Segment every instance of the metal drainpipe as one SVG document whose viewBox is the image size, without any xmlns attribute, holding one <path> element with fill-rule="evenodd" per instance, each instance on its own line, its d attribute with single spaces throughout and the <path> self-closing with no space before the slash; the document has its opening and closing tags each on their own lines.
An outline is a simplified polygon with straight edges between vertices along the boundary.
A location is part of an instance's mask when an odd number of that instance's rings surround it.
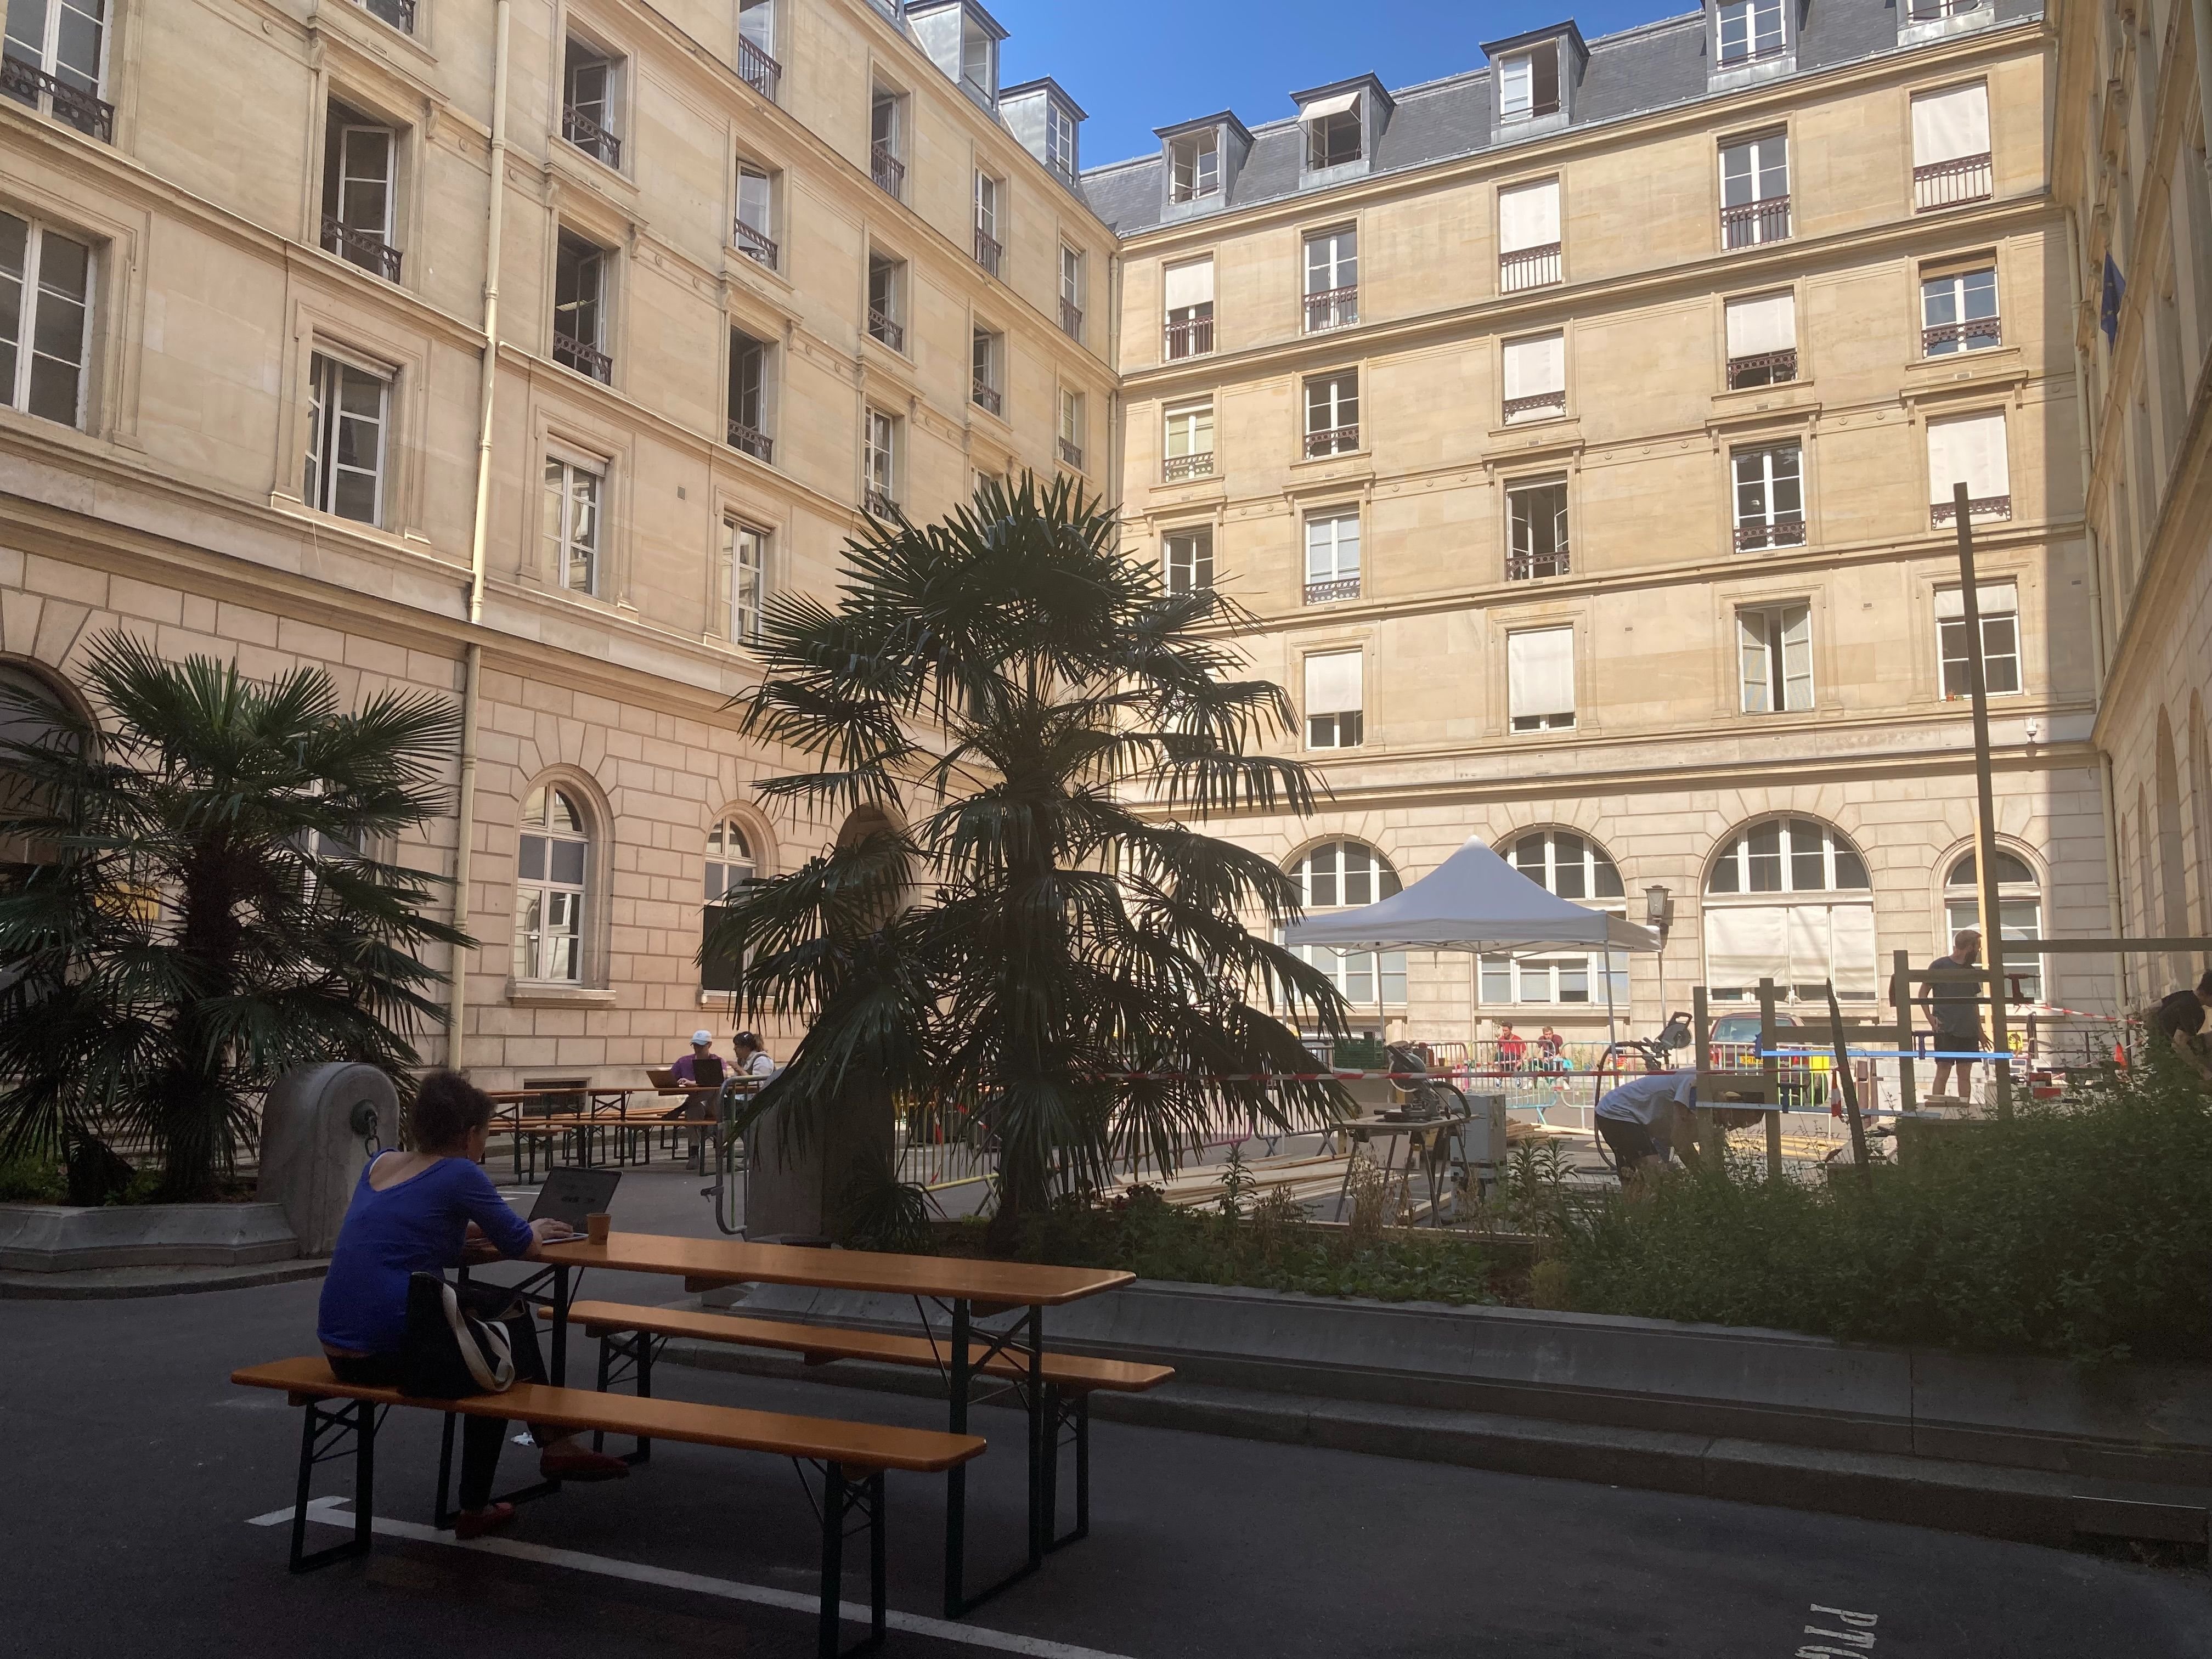
<svg viewBox="0 0 2212 1659">
<path fill-rule="evenodd" d="M 496 0 L 483 331 L 486 337 L 480 374 L 479 449 L 473 514 L 466 618 L 471 635 L 465 647 L 461 742 L 456 795 L 457 837 L 454 868 L 453 926 L 465 929 L 469 911 L 483 646 L 475 635 L 482 625 L 493 458 L 495 403 L 509 72 L 510 0 Z M 447 1066 L 463 1070 L 466 1003 L 467 952 L 457 948 L 449 981 Z"/>
</svg>

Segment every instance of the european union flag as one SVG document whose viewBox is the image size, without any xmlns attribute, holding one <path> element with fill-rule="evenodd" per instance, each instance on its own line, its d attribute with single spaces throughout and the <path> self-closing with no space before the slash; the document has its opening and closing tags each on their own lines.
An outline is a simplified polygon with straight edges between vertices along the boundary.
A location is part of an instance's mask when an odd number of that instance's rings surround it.
<svg viewBox="0 0 2212 1659">
<path fill-rule="evenodd" d="M 2105 261 L 2100 325 L 2107 339 L 2108 347 L 2115 343 L 2119 322 L 2120 308 L 2124 298 L 2126 284 L 2116 263 L 2108 251 Z"/>
</svg>

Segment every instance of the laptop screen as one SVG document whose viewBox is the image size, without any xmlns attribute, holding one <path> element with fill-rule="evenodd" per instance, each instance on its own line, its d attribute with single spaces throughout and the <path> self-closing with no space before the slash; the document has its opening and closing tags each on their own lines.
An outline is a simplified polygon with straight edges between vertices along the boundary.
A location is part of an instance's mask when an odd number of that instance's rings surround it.
<svg viewBox="0 0 2212 1659">
<path fill-rule="evenodd" d="M 586 1215 L 607 1211 L 620 1179 L 620 1172 L 605 1169 L 557 1168 L 550 1172 L 538 1195 L 528 1219 L 551 1218 L 565 1222 L 574 1232 L 585 1232 Z"/>
</svg>

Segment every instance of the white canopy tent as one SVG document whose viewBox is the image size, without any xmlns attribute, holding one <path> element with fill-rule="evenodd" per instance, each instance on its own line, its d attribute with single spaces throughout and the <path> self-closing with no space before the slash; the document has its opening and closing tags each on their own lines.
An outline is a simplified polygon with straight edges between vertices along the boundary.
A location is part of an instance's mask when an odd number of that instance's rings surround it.
<svg viewBox="0 0 2212 1659">
<path fill-rule="evenodd" d="M 1579 946 L 1604 953 L 1609 1042 L 1613 1038 L 1612 957 L 1614 951 L 1657 952 L 1662 942 L 1650 929 L 1556 896 L 1523 875 L 1480 839 L 1471 838 L 1438 868 L 1391 896 L 1364 907 L 1308 917 L 1286 929 L 1285 944 L 1347 950 L 1424 949 L 1498 955 Z"/>
</svg>

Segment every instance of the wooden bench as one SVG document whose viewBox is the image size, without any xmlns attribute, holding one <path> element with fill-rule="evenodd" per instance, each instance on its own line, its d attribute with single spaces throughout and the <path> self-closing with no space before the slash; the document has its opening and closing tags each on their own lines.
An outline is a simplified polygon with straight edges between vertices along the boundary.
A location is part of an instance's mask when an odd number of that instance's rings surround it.
<svg viewBox="0 0 2212 1659">
<path fill-rule="evenodd" d="M 871 1636 L 849 1651 L 861 1651 L 882 1643 L 886 1626 L 884 1474 L 890 1469 L 932 1474 L 953 1469 L 984 1452 L 987 1443 L 979 1437 L 520 1382 L 506 1392 L 451 1401 L 410 1397 L 393 1389 L 342 1383 L 321 1356 L 307 1356 L 242 1369 L 231 1375 L 234 1384 L 281 1391 L 305 1412 L 291 1538 L 289 1568 L 299 1573 L 369 1551 L 372 1534 L 374 1440 L 382 1413 L 393 1407 L 417 1407 L 455 1415 L 516 1419 L 561 1428 L 769 1453 L 817 1465 L 823 1475 L 818 1654 L 837 1659 L 846 1520 L 857 1512 L 863 1519 L 869 1536 Z M 304 1549 L 310 1480 L 314 1465 L 343 1456 L 349 1433 L 355 1458 L 354 1537 L 311 1555 Z M 446 1470 L 441 1463 L 437 1512 L 444 1519 Z"/>
<path fill-rule="evenodd" d="M 600 1340 L 599 1387 L 607 1389 L 615 1378 L 617 1360 L 627 1360 L 640 1395 L 649 1394 L 654 1345 L 673 1338 L 798 1353 L 809 1366 L 851 1360 L 946 1371 L 951 1359 L 944 1343 L 929 1336 L 856 1329 L 680 1309 L 647 1307 L 585 1300 L 571 1304 L 568 1319 Z M 1059 1426 L 1063 1415 L 1072 1419 L 1076 1456 L 1076 1525 L 1054 1545 L 1087 1537 L 1089 1516 L 1089 1401 L 1094 1392 L 1140 1393 L 1163 1385 L 1175 1376 L 1168 1366 L 1048 1352 L 1038 1357 L 1036 1382 L 1046 1392 L 1054 1449 L 1045 1476 L 1048 1514 L 1057 1461 Z M 991 1347 L 975 1364 L 975 1370 L 1026 1388 L 1033 1380 L 1024 1356 Z"/>
</svg>

